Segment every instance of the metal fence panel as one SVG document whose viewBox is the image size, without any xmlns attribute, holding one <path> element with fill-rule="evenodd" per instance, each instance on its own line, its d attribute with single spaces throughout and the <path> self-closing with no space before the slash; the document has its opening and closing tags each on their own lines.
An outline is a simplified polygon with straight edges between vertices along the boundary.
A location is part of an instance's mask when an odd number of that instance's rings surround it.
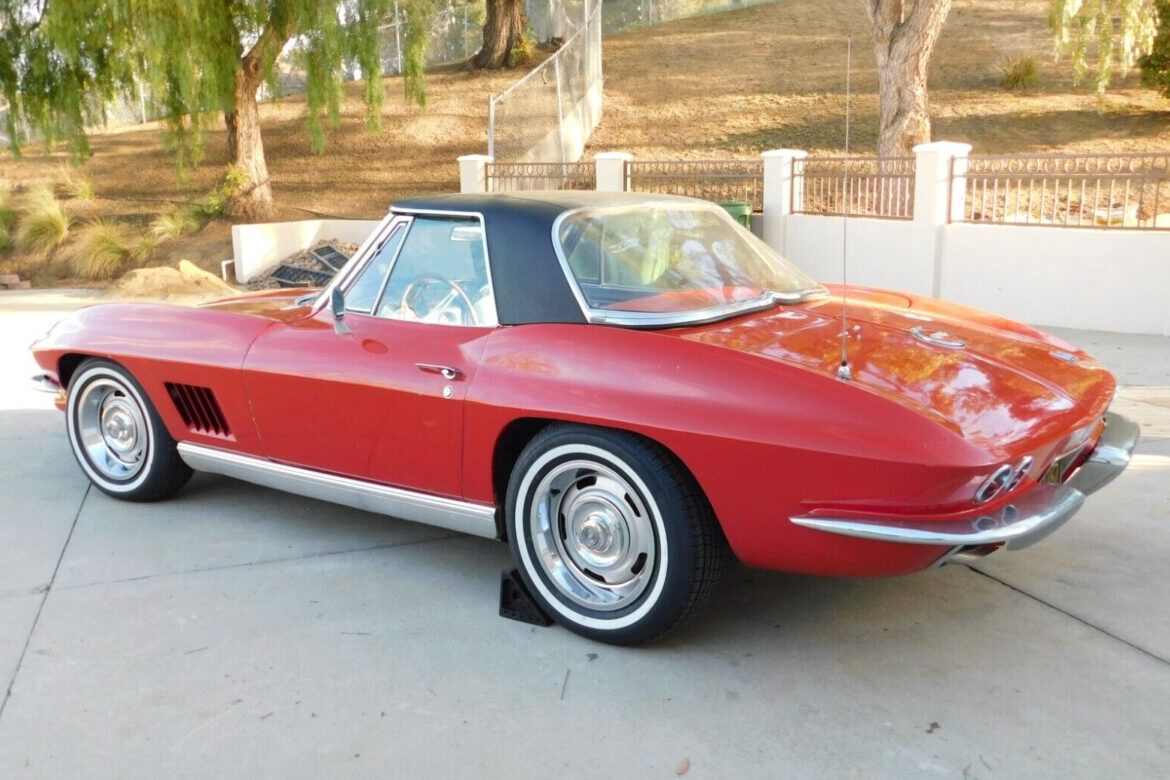
<svg viewBox="0 0 1170 780">
<path fill-rule="evenodd" d="M 591 162 L 547 163 L 528 162 L 526 163 L 491 163 L 486 166 L 487 190 L 493 192 L 533 190 L 594 190 L 596 186 L 595 165 Z"/>
<path fill-rule="evenodd" d="M 657 161 L 631 161 L 627 167 L 629 189 L 633 191 L 682 195 L 713 201 L 743 201 L 752 205 L 752 211 L 763 211 L 763 160 Z"/>
<path fill-rule="evenodd" d="M 908 220 L 914 217 L 915 157 L 809 157 L 795 160 L 792 179 L 793 213 L 860 216 L 878 218 Z"/>
<path fill-rule="evenodd" d="M 961 187 L 963 200 L 959 221 L 979 223 L 1132 229 L 1170 230 L 1170 153 L 1093 155 L 1059 154 L 1012 155 L 973 155 L 953 161 L 951 175 Z"/>
</svg>

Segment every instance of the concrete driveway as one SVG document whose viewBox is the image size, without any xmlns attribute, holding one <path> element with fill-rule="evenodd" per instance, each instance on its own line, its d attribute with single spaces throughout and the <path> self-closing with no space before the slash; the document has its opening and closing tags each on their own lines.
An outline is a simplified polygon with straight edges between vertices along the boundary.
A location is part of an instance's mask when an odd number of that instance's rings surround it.
<svg viewBox="0 0 1170 780">
<path fill-rule="evenodd" d="M 1092 348 L 1127 384 L 1118 406 L 1143 424 L 1146 434 L 1134 466 L 1046 543 L 1026 550 L 891 581 L 827 580 L 731 568 L 707 611 L 662 643 L 638 650 L 597 645 L 557 627 L 538 629 L 496 617 L 499 572 L 510 565 L 507 546 L 296 498 L 219 477 L 199 476 L 174 500 L 152 505 L 121 504 L 89 488 L 67 448 L 61 415 L 25 382 L 34 369 L 24 347 L 81 296 L 0 292 L 0 695 L 0 777 L 547 777 L 564 773 L 582 777 L 1166 777 L 1170 759 L 1170 339 L 1062 332 L 1063 337 Z"/>
</svg>

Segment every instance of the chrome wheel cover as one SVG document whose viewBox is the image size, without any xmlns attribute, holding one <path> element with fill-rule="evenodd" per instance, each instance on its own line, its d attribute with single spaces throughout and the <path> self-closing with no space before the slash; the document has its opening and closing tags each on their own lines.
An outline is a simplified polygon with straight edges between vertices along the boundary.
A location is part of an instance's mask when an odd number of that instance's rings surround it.
<svg viewBox="0 0 1170 780">
<path fill-rule="evenodd" d="M 149 447 L 150 431 L 142 408 L 126 386 L 112 378 L 102 377 L 84 385 L 76 402 L 76 437 L 91 466 L 104 478 L 118 482 L 129 481 L 136 477 L 144 467 Z"/>
<path fill-rule="evenodd" d="M 535 556 L 545 574 L 560 594 L 576 604 L 594 610 L 611 611 L 628 607 L 642 595 L 651 581 L 655 570 L 657 542 L 651 510 L 626 478 L 615 469 L 593 460 L 573 459 L 553 466 L 533 489 L 528 521 Z"/>
</svg>

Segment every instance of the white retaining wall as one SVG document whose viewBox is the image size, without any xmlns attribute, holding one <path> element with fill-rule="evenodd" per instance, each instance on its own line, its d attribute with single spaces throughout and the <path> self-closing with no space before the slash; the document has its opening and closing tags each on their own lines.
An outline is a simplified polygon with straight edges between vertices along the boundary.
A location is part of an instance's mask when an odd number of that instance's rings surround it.
<svg viewBox="0 0 1170 780">
<path fill-rule="evenodd" d="M 269 270 L 289 256 L 306 249 L 321 240 L 336 240 L 360 245 L 375 229 L 380 221 L 362 220 L 319 219 L 289 222 L 233 225 L 232 235 L 235 275 L 237 282 L 244 283 Z"/>
<path fill-rule="evenodd" d="M 1170 232 L 997 225 L 951 224 L 944 231 L 938 282 L 940 296 L 1035 324 L 1170 336 Z"/>
</svg>

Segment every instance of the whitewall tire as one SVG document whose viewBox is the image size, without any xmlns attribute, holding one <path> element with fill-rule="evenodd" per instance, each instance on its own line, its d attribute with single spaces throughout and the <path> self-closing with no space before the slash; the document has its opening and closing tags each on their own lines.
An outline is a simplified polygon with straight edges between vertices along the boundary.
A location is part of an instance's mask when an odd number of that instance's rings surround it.
<svg viewBox="0 0 1170 780">
<path fill-rule="evenodd" d="M 69 442 L 79 465 L 94 485 L 109 495 L 127 500 L 144 501 L 156 500 L 172 494 L 185 484 L 192 472 L 178 456 L 176 444 L 141 386 L 123 367 L 109 360 L 90 359 L 81 364 L 70 379 L 66 402 L 66 419 Z"/>
<path fill-rule="evenodd" d="M 574 632 L 615 644 L 634 644 L 656 639 L 683 621 L 704 602 L 714 587 L 723 557 L 723 542 L 710 507 L 690 473 L 667 451 L 642 437 L 610 430 L 557 424 L 543 430 L 523 450 L 512 472 L 506 503 L 507 533 L 516 562 L 528 588 L 549 615 Z"/>
</svg>

